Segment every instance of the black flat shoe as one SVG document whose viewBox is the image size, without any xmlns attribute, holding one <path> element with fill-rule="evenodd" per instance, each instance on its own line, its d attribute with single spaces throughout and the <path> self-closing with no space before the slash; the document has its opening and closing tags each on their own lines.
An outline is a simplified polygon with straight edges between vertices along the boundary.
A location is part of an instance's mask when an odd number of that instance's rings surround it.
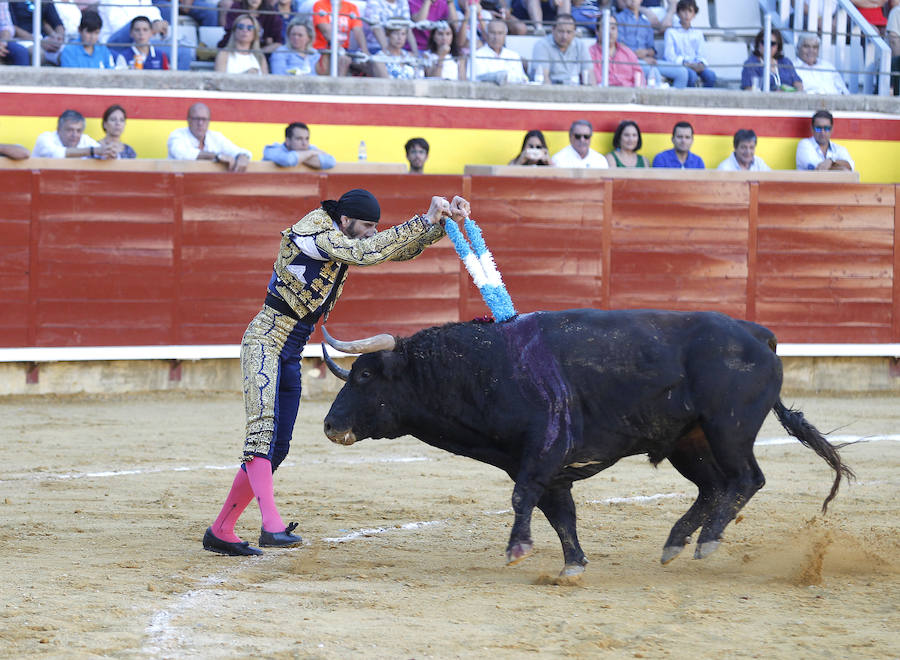
<svg viewBox="0 0 900 660">
<path fill-rule="evenodd" d="M 262 551 L 256 548 L 250 546 L 248 542 L 227 542 L 220 539 L 214 535 L 210 528 L 207 528 L 203 538 L 203 547 L 205 550 L 220 554 L 232 556 L 244 556 L 263 555 Z"/>
<path fill-rule="evenodd" d="M 290 547 L 302 544 L 303 540 L 299 535 L 295 535 L 291 533 L 299 524 L 292 521 L 283 532 L 268 532 L 261 528 L 261 534 L 259 538 L 259 545 L 262 547 Z"/>
</svg>

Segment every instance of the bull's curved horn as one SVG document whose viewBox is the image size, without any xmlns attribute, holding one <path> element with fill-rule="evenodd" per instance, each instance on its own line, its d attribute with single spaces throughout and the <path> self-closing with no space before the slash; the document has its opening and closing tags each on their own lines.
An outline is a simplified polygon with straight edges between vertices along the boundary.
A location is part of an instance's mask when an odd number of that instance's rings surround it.
<svg viewBox="0 0 900 660">
<path fill-rule="evenodd" d="M 331 346 L 336 349 L 346 353 L 369 353 L 381 350 L 394 350 L 396 343 L 395 338 L 389 334 L 381 334 L 367 338 L 350 342 L 345 342 L 334 339 L 327 331 L 323 325 L 322 331 L 326 341 Z"/>
<path fill-rule="evenodd" d="M 335 363 L 328 353 L 325 344 L 321 342 L 321 345 L 324 361 L 333 375 L 345 382 L 349 379 L 350 371 L 341 367 Z"/>
</svg>

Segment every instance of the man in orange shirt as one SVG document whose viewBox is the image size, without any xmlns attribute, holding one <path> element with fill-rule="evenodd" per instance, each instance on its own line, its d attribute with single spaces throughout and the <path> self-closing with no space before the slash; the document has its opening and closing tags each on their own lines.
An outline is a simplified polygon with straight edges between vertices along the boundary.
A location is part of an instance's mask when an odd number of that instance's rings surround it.
<svg viewBox="0 0 900 660">
<path fill-rule="evenodd" d="M 313 24 L 316 32 L 313 47 L 322 53 L 316 66 L 317 74 L 322 75 L 328 75 L 330 71 L 330 53 L 324 51 L 330 50 L 330 46 L 332 30 L 332 13 L 333 9 L 331 0 L 318 0 L 313 6 Z M 339 9 L 338 28 L 339 44 L 342 49 L 349 49 L 350 35 L 354 36 L 357 45 L 364 53 L 369 54 L 367 43 L 363 30 L 358 10 L 355 5 L 341 0 Z M 347 76 L 351 60 L 347 55 L 340 53 L 338 63 L 338 75 Z"/>
</svg>

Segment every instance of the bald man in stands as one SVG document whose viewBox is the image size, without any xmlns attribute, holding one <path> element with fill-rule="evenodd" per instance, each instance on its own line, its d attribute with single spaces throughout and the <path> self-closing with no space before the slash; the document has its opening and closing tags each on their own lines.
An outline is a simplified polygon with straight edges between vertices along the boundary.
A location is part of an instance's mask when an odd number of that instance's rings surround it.
<svg viewBox="0 0 900 660">
<path fill-rule="evenodd" d="M 167 142 L 169 160 L 206 160 L 225 165 L 230 172 L 245 172 L 251 157 L 250 151 L 239 147 L 219 132 L 208 130 L 211 117 L 209 108 L 204 103 L 196 103 L 189 108 L 187 116 L 188 126 L 174 130 L 170 135 Z"/>
</svg>

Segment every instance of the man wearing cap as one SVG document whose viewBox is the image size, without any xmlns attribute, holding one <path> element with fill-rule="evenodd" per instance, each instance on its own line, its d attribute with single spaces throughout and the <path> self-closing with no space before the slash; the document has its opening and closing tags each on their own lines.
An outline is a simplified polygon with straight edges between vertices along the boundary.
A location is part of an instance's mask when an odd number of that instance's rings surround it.
<svg viewBox="0 0 900 660">
<path fill-rule="evenodd" d="M 327 200 L 283 233 L 263 307 L 247 328 L 240 347 L 246 421 L 246 431 L 241 465 L 219 515 L 205 533 L 202 544 L 205 550 L 233 556 L 262 554 L 235 534 L 235 522 L 252 499 L 257 498 L 262 516 L 260 547 L 289 547 L 302 543 L 301 537 L 292 533 L 297 525 L 285 526 L 275 506 L 272 474 L 287 455 L 301 396 L 300 362 L 303 348 L 320 318 L 325 320 L 339 297 L 350 265 L 368 266 L 387 261 L 411 260 L 444 235 L 441 220 L 448 215 L 460 223 L 470 214 L 469 202 L 456 196 L 450 204 L 443 197 L 433 197 L 428 212 L 376 234 L 380 213 L 379 201 L 367 190 L 353 189 L 336 200 Z"/>
</svg>

